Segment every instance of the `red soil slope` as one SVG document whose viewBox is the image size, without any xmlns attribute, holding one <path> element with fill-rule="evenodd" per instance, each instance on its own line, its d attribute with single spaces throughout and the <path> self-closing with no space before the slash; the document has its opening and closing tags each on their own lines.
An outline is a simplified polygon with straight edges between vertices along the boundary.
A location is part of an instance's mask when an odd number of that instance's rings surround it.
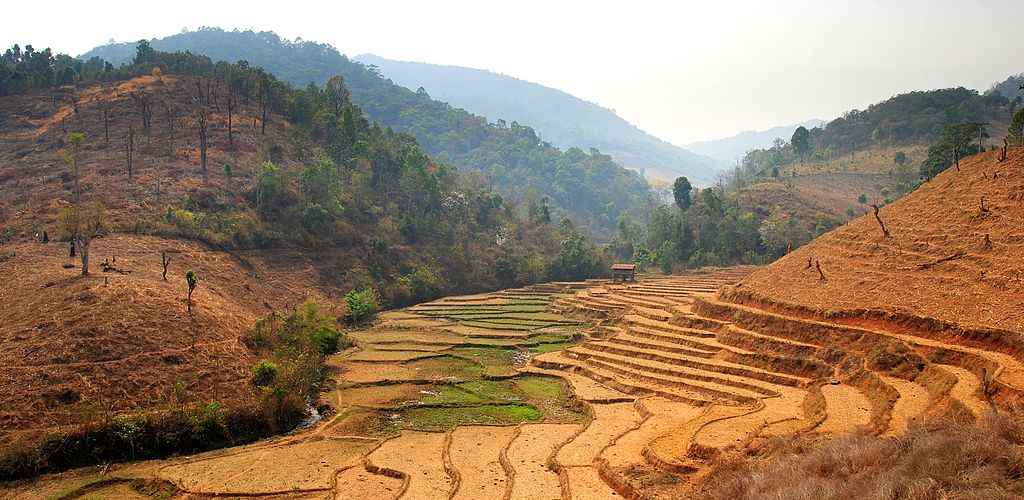
<svg viewBox="0 0 1024 500">
<path fill-rule="evenodd" d="M 150 237 L 115 235 L 94 242 L 92 276 L 81 277 L 77 261 L 68 258 L 66 243 L 21 243 L 2 247 L 6 258 L 0 265 L 0 274 L 8 279 L 0 292 L 0 358 L 6 369 L 0 372 L 0 443 L 18 431 L 55 427 L 88 418 L 88 414 L 106 410 L 148 409 L 170 403 L 174 383 L 180 380 L 192 400 L 238 402 L 253 395 L 249 381 L 255 360 L 241 341 L 243 333 L 272 307 L 280 311 L 309 295 L 320 295 L 305 284 L 313 281 L 308 265 L 290 265 L 256 256 L 250 258 L 212 251 L 193 243 Z M 186 269 L 193 269 L 201 278 L 194 295 L 196 349 L 191 347 L 193 333 L 186 310 L 186 285 L 182 275 Z M 159 251 L 164 248 L 175 249 L 166 281 L 162 280 Z M 97 264 L 115 256 L 117 267 L 132 274 L 103 273 Z M 63 263 L 77 264 L 65 270 Z"/>
<path fill-rule="evenodd" d="M 851 323 L 894 325 L 949 342 L 981 345 L 1016 354 L 1024 341 L 1024 227 L 1024 149 L 1013 149 L 1005 162 L 998 162 L 998 152 L 983 153 L 960 161 L 960 171 L 952 167 L 903 199 L 881 209 L 879 216 L 890 234 L 887 238 L 873 215 L 865 215 L 799 249 L 744 279 L 740 284 L 723 292 L 723 297 L 738 302 Z M 826 279 L 821 279 L 816 267 L 818 261 Z"/>
</svg>

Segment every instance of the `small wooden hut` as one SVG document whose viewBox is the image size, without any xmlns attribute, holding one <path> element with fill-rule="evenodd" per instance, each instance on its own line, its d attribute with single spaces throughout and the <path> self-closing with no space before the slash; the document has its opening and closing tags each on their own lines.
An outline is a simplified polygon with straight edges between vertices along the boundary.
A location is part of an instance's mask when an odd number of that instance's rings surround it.
<svg viewBox="0 0 1024 500">
<path fill-rule="evenodd" d="M 625 282 L 627 281 L 632 282 L 636 280 L 636 264 L 616 263 L 612 265 L 612 273 L 613 281 L 619 282 L 620 281 Z"/>
</svg>

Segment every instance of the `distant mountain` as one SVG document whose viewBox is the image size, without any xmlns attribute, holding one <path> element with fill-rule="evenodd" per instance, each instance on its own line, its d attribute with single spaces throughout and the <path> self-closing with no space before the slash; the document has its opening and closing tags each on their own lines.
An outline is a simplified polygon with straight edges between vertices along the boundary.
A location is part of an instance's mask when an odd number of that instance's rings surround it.
<svg viewBox="0 0 1024 500">
<path fill-rule="evenodd" d="M 301 40 L 289 41 L 272 32 L 228 31 L 217 28 L 204 28 L 148 41 L 153 48 L 164 51 L 187 51 L 230 62 L 243 60 L 260 67 L 297 87 L 303 87 L 312 81 L 322 86 L 334 75 L 341 75 L 354 103 L 376 124 L 413 136 L 428 154 L 446 160 L 464 172 L 480 172 L 484 182 L 507 198 L 551 204 L 553 221 L 570 213 L 575 223 L 589 230 L 596 239 L 608 239 L 614 234 L 616 217 L 624 210 L 640 214 L 645 199 L 651 192 L 648 183 L 636 172 L 615 164 L 609 154 L 572 147 L 563 152 L 538 136 L 527 123 L 515 124 L 488 123 L 486 119 L 396 84 L 362 63 L 351 60 L 330 45 Z M 130 61 L 135 54 L 135 43 L 115 43 L 95 48 L 79 57 L 84 60 L 97 56 L 114 64 Z"/>
<path fill-rule="evenodd" d="M 584 150 L 596 148 L 627 168 L 643 169 L 647 176 L 671 180 L 683 174 L 698 184 L 708 184 L 729 164 L 684 149 L 657 138 L 630 124 L 609 109 L 573 96 L 565 92 L 508 76 L 478 69 L 413 62 L 393 61 L 369 53 L 353 58 L 365 64 L 376 66 L 383 75 L 398 84 L 414 90 L 421 88 L 433 98 L 495 121 L 501 119 L 509 123 L 529 124 L 544 139 L 561 148 L 579 147 Z"/>
<path fill-rule="evenodd" d="M 813 119 L 801 123 L 779 126 L 762 131 L 745 131 L 731 137 L 720 139 L 695 142 L 685 146 L 690 150 L 696 153 L 706 155 L 731 164 L 738 158 L 742 158 L 748 150 L 769 148 L 776 137 L 789 141 L 793 133 L 798 127 L 803 126 L 809 129 L 826 124 L 825 120 Z"/>
</svg>

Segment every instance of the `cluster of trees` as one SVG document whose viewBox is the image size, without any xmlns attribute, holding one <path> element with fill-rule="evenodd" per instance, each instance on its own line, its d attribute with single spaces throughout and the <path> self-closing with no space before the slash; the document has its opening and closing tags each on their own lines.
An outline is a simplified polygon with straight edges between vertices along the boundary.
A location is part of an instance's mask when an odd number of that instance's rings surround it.
<svg viewBox="0 0 1024 500">
<path fill-rule="evenodd" d="M 822 218 L 812 232 L 805 231 L 792 216 L 775 207 L 767 213 L 749 206 L 749 202 L 739 191 L 727 191 L 720 187 L 700 189 L 693 188 L 686 177 L 679 177 L 673 185 L 674 206 L 663 205 L 653 209 L 646 225 L 626 211 L 617 218 L 617 235 L 607 247 L 607 253 L 619 260 L 631 260 L 644 267 L 657 267 L 667 273 L 679 267 L 718 266 L 737 264 L 763 264 L 782 256 L 790 250 L 838 226 L 839 222 Z"/>
<path fill-rule="evenodd" d="M 752 179 L 785 176 L 785 167 L 797 162 L 813 159 L 828 159 L 878 145 L 893 146 L 941 142 L 947 134 L 947 126 L 954 124 L 980 124 L 997 121 L 1005 123 L 1016 103 L 1000 92 L 990 91 L 983 95 L 976 91 L 959 88 L 912 92 L 900 95 L 870 106 L 864 111 L 853 110 L 821 127 L 809 129 L 799 127 L 788 142 L 778 137 L 770 148 L 751 150 L 743 157 L 740 174 Z M 906 162 L 894 161 L 897 168 L 907 167 Z M 948 157 L 952 164 L 952 149 Z M 898 176 L 904 172 L 893 172 Z"/>
<path fill-rule="evenodd" d="M 930 143 L 939 139 L 945 126 L 952 123 L 969 122 L 983 122 L 1007 118 L 1010 113 L 1010 100 L 1000 93 L 980 94 L 976 91 L 961 87 L 928 91 L 918 91 L 900 95 L 870 106 L 864 111 L 851 111 L 827 124 L 824 129 L 811 129 L 811 141 L 815 150 L 826 157 L 857 151 L 873 144 L 905 145 L 909 144 Z"/>
<path fill-rule="evenodd" d="M 325 86 L 332 77 L 341 75 L 350 94 L 349 99 L 361 108 L 367 119 L 394 130 L 408 133 L 418 141 L 424 153 L 456 166 L 461 172 L 481 172 L 489 188 L 502 194 L 504 198 L 522 200 L 531 188 L 548 197 L 553 218 L 558 220 L 567 215 L 592 235 L 601 239 L 610 238 L 618 214 L 623 210 L 639 212 L 651 190 L 639 174 L 615 164 L 610 157 L 595 150 L 585 152 L 575 147 L 563 152 L 540 138 L 532 128 L 514 122 L 508 124 L 501 120 L 489 124 L 484 118 L 431 99 L 425 92 L 415 92 L 395 84 L 380 75 L 376 68 L 350 60 L 331 46 L 312 42 L 283 40 L 272 32 L 228 32 L 215 28 L 206 28 L 152 41 L 163 50 L 189 50 L 207 55 L 215 60 L 244 60 L 263 67 L 283 80 L 301 87 L 312 81 Z M 127 61 L 132 55 L 130 44 L 115 44 L 97 48 L 88 54 L 116 61 Z"/>
</svg>

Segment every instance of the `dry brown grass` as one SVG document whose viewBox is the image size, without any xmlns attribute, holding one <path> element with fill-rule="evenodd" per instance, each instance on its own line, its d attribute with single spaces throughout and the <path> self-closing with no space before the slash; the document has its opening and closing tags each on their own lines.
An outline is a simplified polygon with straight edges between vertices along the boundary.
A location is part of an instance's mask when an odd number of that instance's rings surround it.
<svg viewBox="0 0 1024 500">
<path fill-rule="evenodd" d="M 858 433 L 830 439 L 813 434 L 773 438 L 753 443 L 745 449 L 723 458 L 702 485 L 702 498 L 723 499 L 771 498 L 776 499 L 818 498 L 903 499 L 964 498 L 978 499 L 1019 498 L 1024 494 L 1024 414 L 1017 411 L 998 415 L 990 413 L 976 422 L 963 414 L 950 415 L 921 424 L 913 424 L 897 438 L 885 438 Z"/>
</svg>

